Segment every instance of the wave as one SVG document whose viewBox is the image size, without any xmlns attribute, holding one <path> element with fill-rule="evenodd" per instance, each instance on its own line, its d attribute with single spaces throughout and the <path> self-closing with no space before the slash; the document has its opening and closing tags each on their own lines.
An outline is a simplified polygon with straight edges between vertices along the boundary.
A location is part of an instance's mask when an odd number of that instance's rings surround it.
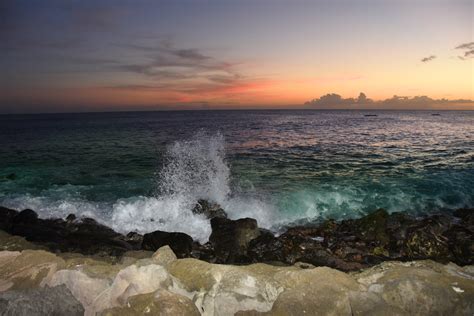
<svg viewBox="0 0 474 316">
<path fill-rule="evenodd" d="M 17 209 L 31 208 L 38 212 L 41 217 L 65 217 L 70 213 L 94 218 L 100 222 L 122 233 L 133 231 L 144 233 L 156 230 L 185 232 L 200 242 L 206 242 L 211 232 L 209 220 L 202 216 L 193 214 L 191 210 L 199 199 L 206 199 L 220 204 L 232 219 L 251 217 L 257 219 L 259 226 L 277 232 L 281 226 L 303 220 L 310 221 L 328 218 L 341 219 L 362 216 L 380 207 L 385 208 L 390 212 L 401 211 L 408 211 L 413 213 L 474 205 L 474 194 L 470 186 L 459 186 L 459 182 L 466 183 L 464 178 L 455 181 L 443 174 L 434 178 L 418 180 L 419 186 L 414 188 L 414 179 L 398 179 L 374 184 L 369 180 L 351 181 L 321 185 L 311 184 L 302 185 L 296 190 L 284 190 L 271 194 L 260 193 L 251 185 L 246 185 L 247 189 L 239 188 L 231 178 L 231 171 L 226 156 L 225 138 L 220 134 L 210 134 L 202 131 L 189 139 L 175 142 L 167 147 L 163 165 L 155 175 L 155 191 L 149 196 L 137 196 L 105 202 L 94 202 L 83 198 L 81 194 L 82 186 L 67 185 L 52 187 L 38 195 L 24 194 L 0 197 L 0 204 Z"/>
</svg>

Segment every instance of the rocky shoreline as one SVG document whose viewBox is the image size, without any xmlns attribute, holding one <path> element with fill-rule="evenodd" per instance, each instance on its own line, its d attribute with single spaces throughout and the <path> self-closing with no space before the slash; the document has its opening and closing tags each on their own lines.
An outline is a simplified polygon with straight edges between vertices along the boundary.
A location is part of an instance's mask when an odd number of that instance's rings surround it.
<svg viewBox="0 0 474 316">
<path fill-rule="evenodd" d="M 126 251 L 155 251 L 164 245 L 169 245 L 178 258 L 194 258 L 212 263 L 233 264 L 267 263 L 275 265 L 292 265 L 299 261 L 318 266 L 325 266 L 344 271 L 355 271 L 387 261 L 433 260 L 442 263 L 452 262 L 461 266 L 474 264 L 474 209 L 462 209 L 422 218 L 416 218 L 405 213 L 387 213 L 383 208 L 361 218 L 341 221 L 328 220 L 323 223 L 289 227 L 283 234 L 276 236 L 270 231 L 259 228 L 256 220 L 251 218 L 231 220 L 219 205 L 200 200 L 192 211 L 208 218 L 211 223 L 212 233 L 207 244 L 201 244 L 188 235 L 180 232 L 157 231 L 141 235 L 132 231 L 126 235 L 120 234 L 90 218 L 77 219 L 72 213 L 65 219 L 42 219 L 32 210 L 17 211 L 0 206 L 0 229 L 9 234 L 22 237 L 37 248 L 55 252 L 80 253 L 84 255 L 109 256 L 120 258 Z M 14 245 L 5 245 L 0 242 L 0 250 L 17 250 Z"/>
<path fill-rule="evenodd" d="M 472 315 L 474 311 L 474 281 L 473 248 L 474 209 L 464 209 L 418 219 L 402 213 L 389 214 L 382 209 L 362 218 L 338 222 L 330 220 L 323 223 L 291 227 L 279 236 L 258 227 L 257 222 L 250 218 L 230 220 L 220 206 L 201 200 L 192 211 L 210 219 L 212 231 L 208 244 L 200 244 L 184 233 L 158 231 L 143 235 L 132 232 L 124 236 L 88 218 L 78 219 L 71 215 L 64 219 L 40 219 L 33 210 L 18 211 L 0 207 L 0 315 L 140 315 L 148 313 L 162 315 L 299 315 L 307 314 L 330 315 L 424 315 L 439 314 Z"/>
</svg>

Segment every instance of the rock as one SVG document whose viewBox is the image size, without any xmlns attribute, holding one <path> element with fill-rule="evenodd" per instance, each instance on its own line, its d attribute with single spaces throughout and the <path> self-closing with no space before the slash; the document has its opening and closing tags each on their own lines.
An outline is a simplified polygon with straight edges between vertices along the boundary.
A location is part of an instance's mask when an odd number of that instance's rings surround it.
<svg viewBox="0 0 474 316">
<path fill-rule="evenodd" d="M 13 217 L 14 217 L 19 213 L 16 211 L 8 208 L 2 207 L 0 205 L 0 229 L 3 230 L 7 231 L 11 228 L 11 224 Z"/>
<path fill-rule="evenodd" d="M 208 202 L 207 200 L 200 199 L 192 210 L 193 214 L 201 214 L 205 216 L 206 218 L 211 219 L 216 217 L 223 218 L 227 218 L 227 213 L 223 210 L 219 204 L 215 203 Z"/>
<path fill-rule="evenodd" d="M 430 261 L 421 261 L 404 263 L 398 262 L 386 262 L 354 276 L 358 282 L 366 286 L 369 292 L 378 295 L 390 308 L 403 311 L 405 315 L 471 315 L 474 311 L 474 283 L 472 282 L 474 275 L 463 269 L 453 264 L 443 265 Z"/>
<path fill-rule="evenodd" d="M 257 220 L 250 218 L 245 218 L 236 220 L 232 220 L 224 218 L 215 217 L 211 221 L 212 232 L 209 239 L 215 250 L 217 262 L 222 263 L 226 263 L 243 262 L 248 261 L 247 257 L 247 249 L 250 241 L 256 238 L 260 235 L 260 231 L 257 225 Z"/>
<path fill-rule="evenodd" d="M 100 294 L 108 289 L 113 281 L 108 278 L 93 277 L 82 271 L 74 270 L 61 270 L 56 272 L 48 283 L 49 286 L 57 286 L 62 285 L 66 286 L 75 298 L 80 301 L 85 310 L 87 315 L 92 315 L 94 310 L 94 302 Z"/>
<path fill-rule="evenodd" d="M 178 232 L 170 232 L 156 231 L 151 233 L 146 234 L 143 236 L 142 249 L 146 250 L 155 251 L 164 246 L 168 245 L 179 258 L 189 257 L 192 250 L 193 244 L 193 239 L 188 235 L 184 233 Z"/>
<path fill-rule="evenodd" d="M 55 255 L 45 251 L 39 250 L 25 250 L 21 252 L 16 252 L 4 251 L 0 253 L 0 292 L 10 290 L 24 289 L 37 287 L 45 285 L 51 278 L 55 272 L 61 269 L 65 266 L 64 260 Z"/>
<path fill-rule="evenodd" d="M 75 214 L 69 214 L 66 218 L 66 222 L 70 223 L 74 222 L 77 218 Z"/>
<path fill-rule="evenodd" d="M 299 235 L 295 229 L 278 237 L 268 235 L 262 235 L 250 242 L 248 249 L 248 256 L 254 262 L 272 262 L 276 261 L 286 263 L 284 264 L 292 265 L 299 261 L 318 266 L 327 266 L 339 269 L 345 271 L 358 270 L 364 266 L 356 262 L 348 262 L 341 259 L 334 255 L 319 242 L 306 235 L 306 230 Z"/>
<path fill-rule="evenodd" d="M 132 265 L 120 271 L 116 276 L 111 286 L 100 294 L 95 300 L 90 311 L 93 314 L 105 310 L 105 309 L 126 304 L 128 298 L 132 296 L 154 292 L 160 289 L 169 289 L 173 284 L 173 280 L 165 269 L 164 267 L 154 264 L 151 264 L 142 266 Z"/>
<path fill-rule="evenodd" d="M 177 258 L 176 256 L 169 246 L 164 246 L 160 248 L 152 255 L 152 260 L 157 264 L 166 267 L 171 263 L 178 259 Z"/>
<path fill-rule="evenodd" d="M 59 286 L 57 287 L 47 287 L 35 289 L 30 289 L 22 291 L 11 291 L 0 293 L 0 315 L 5 316 L 38 316 L 61 315 L 81 316 L 84 314 L 84 310 L 81 304 L 76 300 L 65 286 Z"/>
<path fill-rule="evenodd" d="M 138 316 L 147 314 L 154 315 L 167 316 L 182 315 L 197 316 L 201 315 L 199 311 L 192 301 L 187 297 L 164 290 L 159 290 L 154 293 L 142 294 L 130 297 L 125 305 L 121 307 L 115 307 L 104 311 L 99 315 L 106 316 L 123 316 L 127 315 L 131 316 L 136 315 Z"/>
<path fill-rule="evenodd" d="M 348 294 L 352 291 L 357 291 L 361 289 L 360 285 L 352 278 L 348 275 L 339 271 L 324 267 L 319 267 L 312 269 L 291 271 L 293 270 L 283 270 L 275 274 L 275 278 L 285 289 L 278 297 L 273 306 L 269 314 L 276 315 L 301 315 L 305 314 L 312 315 L 351 315 L 351 308 Z"/>
<path fill-rule="evenodd" d="M 28 209 L 25 209 L 12 218 L 12 223 L 15 224 L 35 224 L 38 220 L 38 214 L 32 210 Z"/>
<path fill-rule="evenodd" d="M 4 250 L 13 251 L 20 251 L 28 249 L 41 249 L 41 247 L 29 242 L 25 240 L 25 238 L 18 236 L 14 236 L 0 230 L 0 251 Z"/>
<path fill-rule="evenodd" d="M 128 250 L 139 249 L 139 245 L 133 242 L 129 242 L 127 238 L 107 227 L 98 223 L 94 219 L 85 218 L 80 221 L 76 220 L 65 221 L 61 219 L 40 219 L 34 211 L 30 210 L 25 210 L 15 215 L 10 211 L 0 210 L 0 220 L 5 231 L 12 234 L 24 237 L 28 241 L 49 249 L 53 251 L 68 252 L 78 252 L 86 254 L 99 254 L 119 256 L 124 252 Z"/>
<path fill-rule="evenodd" d="M 406 238 L 403 245 L 406 254 L 409 259 L 429 259 L 434 258 L 440 261 L 447 262 L 453 259 L 453 256 L 448 244 L 447 240 L 443 235 L 451 226 L 451 219 L 445 216 L 435 216 L 425 219 L 408 229 Z"/>
<path fill-rule="evenodd" d="M 237 312 L 243 310 L 255 310 L 261 312 L 265 312 L 270 310 L 273 303 L 283 289 L 272 277 L 277 272 L 282 268 L 274 267 L 263 264 L 257 264 L 249 266 L 238 266 L 211 264 L 191 258 L 177 260 L 171 263 L 168 268 L 171 275 L 178 280 L 183 289 L 182 293 L 192 299 L 198 308 L 202 315 L 233 315 Z M 299 270 L 300 269 L 291 267 L 287 269 Z"/>
</svg>

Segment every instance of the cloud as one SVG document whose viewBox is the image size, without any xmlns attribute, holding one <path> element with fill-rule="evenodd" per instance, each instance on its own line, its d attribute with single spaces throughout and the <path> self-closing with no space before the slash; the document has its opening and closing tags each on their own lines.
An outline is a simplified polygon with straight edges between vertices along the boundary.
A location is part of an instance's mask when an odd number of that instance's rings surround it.
<svg viewBox="0 0 474 316">
<path fill-rule="evenodd" d="M 462 60 L 466 60 L 470 58 L 474 57 L 474 42 L 470 42 L 466 43 L 463 43 L 454 48 L 456 49 L 465 51 L 462 53 L 464 53 L 463 55 L 459 55 L 458 58 Z"/>
<path fill-rule="evenodd" d="M 305 103 L 306 105 L 327 107 L 331 106 L 352 105 L 373 103 L 372 99 L 367 98 L 365 94 L 361 91 L 358 98 L 343 98 L 338 94 L 332 93 L 324 95 L 319 98 L 314 99 Z"/>
<path fill-rule="evenodd" d="M 421 61 L 425 63 L 431 61 L 435 59 L 437 57 L 434 55 L 432 55 L 421 59 Z"/>
<path fill-rule="evenodd" d="M 468 49 L 474 49 L 474 42 L 470 42 L 468 43 L 464 43 L 454 48 L 457 49 L 463 49 L 461 50 Z"/>
<path fill-rule="evenodd" d="M 323 108 L 366 108 L 393 109 L 428 108 L 434 105 L 459 104 L 462 103 L 474 103 L 474 101 L 461 99 L 456 100 L 440 99 L 433 99 L 427 96 L 416 96 L 412 97 L 395 95 L 391 98 L 375 101 L 366 97 L 365 93 L 360 93 L 359 98 L 343 98 L 339 95 L 334 93 L 327 94 L 307 102 L 304 104 L 312 107 Z"/>
</svg>

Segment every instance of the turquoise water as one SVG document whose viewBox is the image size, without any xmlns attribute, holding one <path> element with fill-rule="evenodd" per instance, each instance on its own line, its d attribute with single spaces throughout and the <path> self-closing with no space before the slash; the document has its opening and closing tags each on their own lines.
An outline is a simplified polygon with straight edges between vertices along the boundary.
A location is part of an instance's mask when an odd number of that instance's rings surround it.
<svg viewBox="0 0 474 316">
<path fill-rule="evenodd" d="M 248 216 L 256 218 L 261 226 L 277 230 L 282 225 L 297 221 L 357 217 L 380 207 L 393 211 L 404 211 L 418 214 L 443 211 L 460 207 L 474 207 L 474 112 L 444 111 L 435 116 L 429 111 L 204 111 L 21 115 L 0 116 L 0 205 L 16 208 L 32 208 L 45 217 L 64 216 L 70 213 L 93 217 L 123 232 L 134 230 L 144 232 L 158 229 L 185 231 L 200 240 L 206 240 L 210 232 L 209 222 L 189 213 L 197 198 L 206 198 L 221 203 L 232 218 Z"/>
</svg>

